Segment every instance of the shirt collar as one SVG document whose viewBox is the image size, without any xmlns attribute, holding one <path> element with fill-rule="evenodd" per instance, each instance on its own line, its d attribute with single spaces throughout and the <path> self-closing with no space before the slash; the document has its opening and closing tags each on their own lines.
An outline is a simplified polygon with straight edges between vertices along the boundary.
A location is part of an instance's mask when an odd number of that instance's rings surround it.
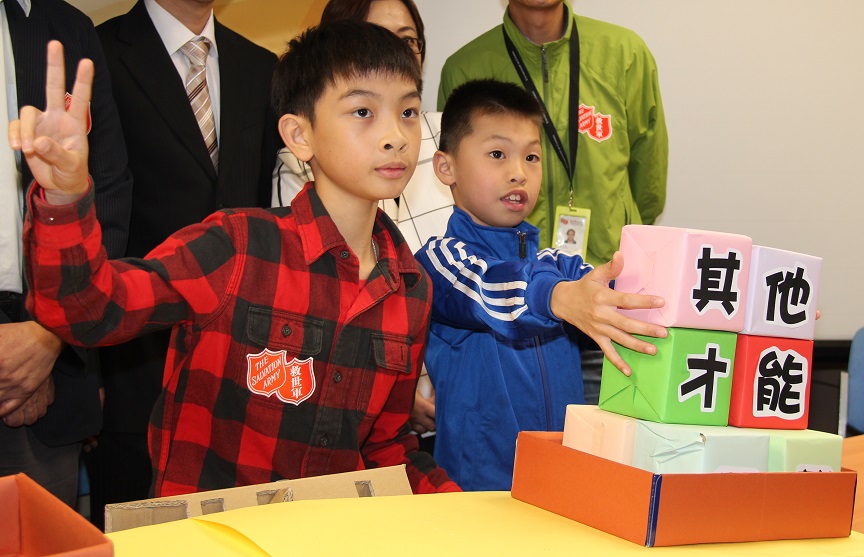
<svg viewBox="0 0 864 557">
<path fill-rule="evenodd" d="M 521 32 L 509 16 L 509 9 L 505 11 L 504 20 L 504 27 L 511 39 L 517 47 L 530 49 L 533 47 L 541 46 L 534 43 Z M 567 23 L 564 34 L 558 40 L 543 44 L 547 49 L 556 48 L 560 45 L 564 46 L 569 45 L 570 36 L 572 31 L 574 15 L 567 1 L 564 4 L 565 16 Z"/>
<path fill-rule="evenodd" d="M 21 7 L 26 17 L 29 17 L 31 9 L 31 0 L 16 0 Z M 11 0 L 7 0 L 5 1 L 9 1 Z"/>
<path fill-rule="evenodd" d="M 218 58 L 218 50 L 215 35 L 215 29 L 214 18 L 212 10 L 209 18 L 200 35 L 196 35 L 154 0 L 144 0 L 145 7 L 168 52 L 172 55 L 191 39 L 198 36 L 207 38 L 211 44 L 210 54 Z"/>
<path fill-rule="evenodd" d="M 471 245 L 474 250 L 485 255 L 490 255 L 502 260 L 511 260 L 519 254 L 520 233 L 525 234 L 526 252 L 532 256 L 538 252 L 539 244 L 539 229 L 526 221 L 524 221 L 513 227 L 494 227 L 477 224 L 466 211 L 454 206 L 453 213 L 448 222 L 446 236 L 456 238 L 465 243 Z"/>
<path fill-rule="evenodd" d="M 314 183 L 310 181 L 290 203 L 301 241 L 305 263 L 311 265 L 326 253 L 335 248 L 347 249 L 347 243 L 330 217 L 314 187 Z M 379 210 L 373 232 L 379 251 L 379 263 L 389 288 L 396 289 L 402 280 L 410 288 L 416 285 L 421 275 L 419 267 L 407 243 L 402 237 L 394 223 Z"/>
</svg>

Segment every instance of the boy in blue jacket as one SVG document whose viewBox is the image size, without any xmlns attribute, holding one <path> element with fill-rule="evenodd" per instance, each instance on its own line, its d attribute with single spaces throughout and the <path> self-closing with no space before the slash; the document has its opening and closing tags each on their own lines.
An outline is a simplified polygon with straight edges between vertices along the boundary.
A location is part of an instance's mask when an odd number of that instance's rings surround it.
<svg viewBox="0 0 864 557">
<path fill-rule="evenodd" d="M 541 181 L 541 108 L 531 95 L 518 86 L 492 80 L 470 81 L 457 88 L 448 99 L 442 118 L 440 148 L 432 162 L 439 179 L 451 188 L 456 207 L 449 221 L 446 236 L 430 239 L 416 255 L 434 283 L 431 331 L 425 361 L 436 392 L 437 439 L 434 458 L 464 490 L 510 490 L 517 433 L 522 430 L 562 430 L 566 405 L 584 402 L 576 327 L 593 338 L 611 361 L 626 375 L 631 372 L 614 348 L 611 341 L 644 353 L 655 353 L 656 348 L 630 334 L 665 337 L 666 329 L 622 316 L 616 308 L 655 308 L 664 305 L 661 297 L 616 292 L 608 286 L 623 270 L 623 257 L 617 252 L 610 263 L 594 269 L 579 256 L 550 248 L 537 252 L 539 229 L 523 221 L 537 202 Z"/>
</svg>

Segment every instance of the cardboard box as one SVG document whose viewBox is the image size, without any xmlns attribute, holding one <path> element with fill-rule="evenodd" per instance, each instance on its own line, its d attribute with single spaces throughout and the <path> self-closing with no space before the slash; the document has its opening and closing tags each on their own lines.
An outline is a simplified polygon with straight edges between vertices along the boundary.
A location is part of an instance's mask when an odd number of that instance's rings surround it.
<svg viewBox="0 0 864 557">
<path fill-rule="evenodd" d="M 822 258 L 763 246 L 753 246 L 751 256 L 751 266 L 748 287 L 748 296 L 742 333 L 753 335 L 814 340 L 816 315 Z"/>
<path fill-rule="evenodd" d="M 564 447 L 561 433 L 537 432 L 520 432 L 517 442 L 512 497 L 644 546 L 665 546 L 704 543 L 835 537 L 849 537 L 857 475 L 851 470 L 829 473 L 655 474 Z"/>
<path fill-rule="evenodd" d="M 637 422 L 635 418 L 601 410 L 595 405 L 575 405 L 566 406 L 564 431 L 562 442 L 564 446 L 579 450 L 597 456 L 625 464 L 631 464 L 633 456 L 634 434 Z"/>
<path fill-rule="evenodd" d="M 735 371 L 733 379 L 728 423 L 737 427 L 804 430 L 808 425 L 813 345 L 813 340 L 805 340 L 747 335 L 739 334 L 735 354 Z"/>
<path fill-rule="evenodd" d="M 837 435 L 819 431 L 809 430 L 748 429 L 744 431 L 764 432 L 770 436 L 769 461 L 769 471 L 776 472 L 835 472 L 841 469 L 843 438 Z"/>
<path fill-rule="evenodd" d="M 667 339 L 638 337 L 657 346 L 657 354 L 652 356 L 633 351 L 616 344 L 616 349 L 633 370 L 630 377 L 625 376 L 606 359 L 603 363 L 598 407 L 604 410 L 654 422 L 726 426 L 728 419 L 735 353 L 736 335 L 730 332 L 675 328 L 669 328 Z"/>
<path fill-rule="evenodd" d="M 285 480 L 269 483 L 123 503 L 106 505 L 105 512 L 105 532 L 110 533 L 141 526 L 145 526 L 257 505 L 303 500 L 401 495 L 410 495 L 412 491 L 404 465 L 291 480 Z"/>
<path fill-rule="evenodd" d="M 768 472 L 770 436 L 762 430 L 754 430 L 723 427 L 667 424 L 639 421 L 635 428 L 632 465 L 653 473 L 681 473 Z"/>
<path fill-rule="evenodd" d="M 622 310 L 623 314 L 645 321 L 669 327 L 679 327 L 737 332 L 743 327 L 745 312 L 752 246 L 752 239 L 741 235 L 681 228 L 641 225 L 626 225 L 622 230 L 620 249 L 624 257 L 624 269 L 615 282 L 615 290 L 623 292 L 657 295 L 666 299 L 664 307 L 656 309 Z"/>
<path fill-rule="evenodd" d="M 0 477 L 0 555 L 7 557 L 20 556 L 109 557 L 114 555 L 112 542 L 81 515 L 22 473 L 11 476 Z"/>
</svg>

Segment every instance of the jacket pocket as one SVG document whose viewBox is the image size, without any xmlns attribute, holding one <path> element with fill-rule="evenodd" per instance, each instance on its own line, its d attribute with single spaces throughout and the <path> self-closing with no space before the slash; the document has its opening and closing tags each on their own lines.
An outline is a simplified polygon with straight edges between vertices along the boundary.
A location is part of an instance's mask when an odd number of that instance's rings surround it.
<svg viewBox="0 0 864 557">
<path fill-rule="evenodd" d="M 246 332 L 249 341 L 261 347 L 273 350 L 278 349 L 285 349 L 289 356 L 301 355 L 305 357 L 317 355 L 321 352 L 324 325 L 322 320 L 309 317 L 305 315 L 270 309 L 265 307 L 252 306 L 247 309 Z"/>
<path fill-rule="evenodd" d="M 394 373 L 411 373 L 410 350 L 411 338 L 401 335 L 395 335 L 375 332 L 371 334 L 373 352 L 375 361 L 378 367 Z"/>
<path fill-rule="evenodd" d="M 410 393 L 397 383 L 411 373 L 410 349 L 411 337 L 377 332 L 372 332 L 371 337 L 372 364 L 370 369 L 356 370 L 360 375 L 355 407 L 363 422 L 362 427 L 366 427 L 378 417 L 386 404 L 390 403 L 393 395 L 406 397 L 406 412 L 410 412 L 414 391 L 410 388 Z M 364 429 L 363 435 L 369 432 Z M 395 393 L 394 388 L 399 389 Z"/>
</svg>

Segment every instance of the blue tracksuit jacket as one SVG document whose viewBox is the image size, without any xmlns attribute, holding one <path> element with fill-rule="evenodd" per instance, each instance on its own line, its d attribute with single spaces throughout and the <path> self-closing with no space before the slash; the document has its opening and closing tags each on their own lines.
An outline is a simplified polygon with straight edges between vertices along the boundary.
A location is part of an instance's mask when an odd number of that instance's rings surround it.
<svg viewBox="0 0 864 557">
<path fill-rule="evenodd" d="M 579 279 L 592 269 L 579 257 L 549 248 L 537 253 L 539 230 L 525 221 L 514 228 L 496 228 L 476 225 L 467 213 L 456 208 L 448 223 L 446 236 L 430 239 L 416 255 L 434 283 L 432 321 L 425 362 L 436 391 L 437 438 L 435 444 L 435 459 L 464 490 L 510 490 L 516 439 L 519 430 L 562 430 L 566 404 L 584 403 L 579 350 L 573 328 L 556 318 L 549 309 L 552 289 L 559 281 Z"/>
</svg>

